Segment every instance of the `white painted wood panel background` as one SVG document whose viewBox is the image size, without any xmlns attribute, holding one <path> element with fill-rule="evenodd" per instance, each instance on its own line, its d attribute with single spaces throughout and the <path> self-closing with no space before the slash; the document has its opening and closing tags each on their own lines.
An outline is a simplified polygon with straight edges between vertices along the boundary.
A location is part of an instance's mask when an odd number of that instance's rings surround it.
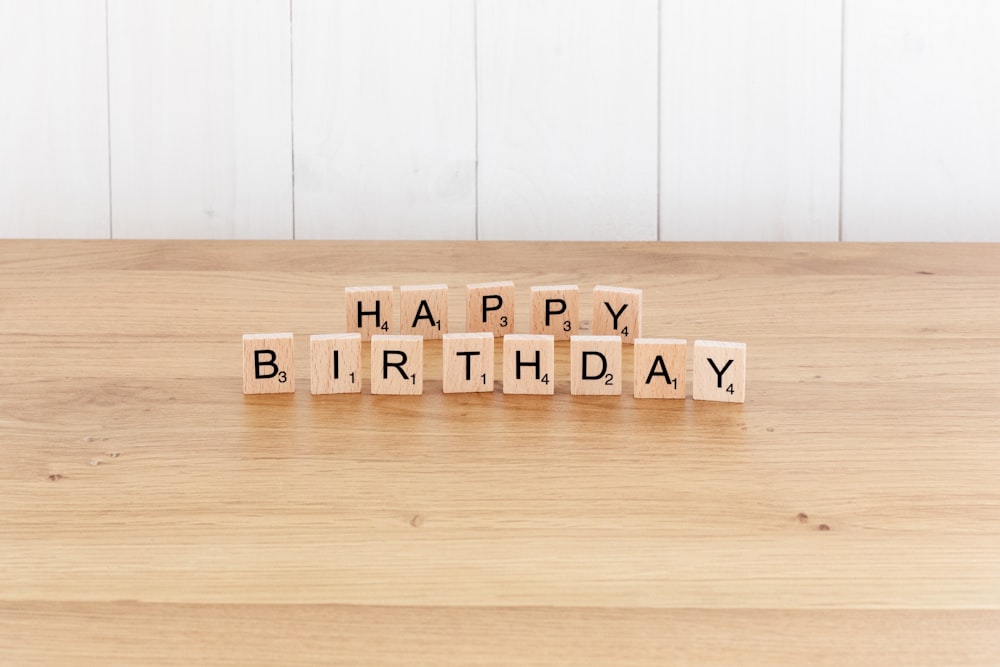
<svg viewBox="0 0 1000 667">
<path fill-rule="evenodd" d="M 841 0 L 756 0 L 750 3 L 727 0 L 662 0 L 660 229 L 663 240 L 708 240 L 829 241 L 838 239 L 840 122 Z"/>
<path fill-rule="evenodd" d="M 294 30 L 295 216 L 296 238 L 443 239 L 474 239 L 476 207 L 476 144 L 474 0 L 293 0 Z"/>
<path fill-rule="evenodd" d="M 479 237 L 485 239 L 656 239 L 657 165 L 657 3 L 653 0 L 479 0 L 477 12 L 479 140 Z"/>
<path fill-rule="evenodd" d="M 292 238 L 292 194 L 290 56 L 289 6 L 286 0 L 108 0 L 111 159 L 112 231 L 119 238 Z"/>
<path fill-rule="evenodd" d="M 109 232 L 108 123 L 104 0 L 84 0 L 70 3 L 57 0 L 0 0 L 0 237 L 45 237 L 108 238 Z"/>
<path fill-rule="evenodd" d="M 1000 241 L 1000 4 L 994 0 L 911 0 L 905 3 L 887 0 L 848 3 L 845 13 L 843 240 L 853 241 L 883 240 Z"/>
<path fill-rule="evenodd" d="M 672 240 L 1000 240 L 1000 5 L 990 0 L 630 0 L 201 0 L 0 0 L 0 237 L 668 239 Z"/>
</svg>

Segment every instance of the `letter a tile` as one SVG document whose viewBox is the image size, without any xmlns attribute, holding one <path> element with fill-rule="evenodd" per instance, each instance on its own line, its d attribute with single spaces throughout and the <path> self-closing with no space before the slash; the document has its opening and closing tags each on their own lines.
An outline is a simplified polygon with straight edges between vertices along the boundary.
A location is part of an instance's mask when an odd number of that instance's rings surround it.
<svg viewBox="0 0 1000 667">
<path fill-rule="evenodd" d="M 400 334 L 420 335 L 429 340 L 442 338 L 443 334 L 448 333 L 448 288 L 446 284 L 434 285 L 404 286 L 400 288 Z"/>
<path fill-rule="evenodd" d="M 638 398 L 681 399 L 686 398 L 686 340 L 678 339 L 641 338 L 634 341 L 634 354 L 633 397 Z"/>
</svg>

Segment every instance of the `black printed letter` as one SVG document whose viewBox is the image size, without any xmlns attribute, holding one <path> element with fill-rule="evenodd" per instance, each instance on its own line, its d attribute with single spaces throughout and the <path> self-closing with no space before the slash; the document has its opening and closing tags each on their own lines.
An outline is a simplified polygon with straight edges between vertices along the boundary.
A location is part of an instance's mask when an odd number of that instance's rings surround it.
<svg viewBox="0 0 1000 667">
<path fill-rule="evenodd" d="M 628 305 L 627 303 L 622 305 L 620 309 L 616 313 L 612 308 L 611 304 L 607 302 L 604 302 L 605 307 L 609 311 L 613 318 L 613 329 L 616 330 L 618 329 L 618 322 L 619 318 L 627 307 Z"/>
<path fill-rule="evenodd" d="M 595 351 L 583 351 L 582 356 L 582 380 L 595 380 L 603 378 L 607 370 L 607 359 L 602 353 Z M 596 356 L 600 358 L 601 367 L 597 374 L 591 375 L 587 373 L 588 358 Z"/>
<path fill-rule="evenodd" d="M 465 365 L 466 381 L 470 381 L 472 376 L 471 375 L 471 361 L 472 357 L 480 355 L 480 351 L 459 351 L 455 353 L 459 356 L 465 356 Z"/>
<path fill-rule="evenodd" d="M 666 367 L 665 361 L 661 355 L 657 355 L 654 360 L 654 361 L 645 381 L 645 384 L 650 384 L 654 376 L 663 376 L 668 384 L 672 384 L 673 382 Z"/>
<path fill-rule="evenodd" d="M 383 379 L 388 379 L 388 370 L 390 366 L 396 368 L 399 372 L 404 380 L 408 380 L 409 377 L 403 368 L 407 360 L 407 356 L 405 352 L 400 350 L 383 350 Z M 401 359 L 397 362 L 391 364 L 389 360 L 390 355 L 396 355 Z"/>
<path fill-rule="evenodd" d="M 271 350 L 254 350 L 255 379 L 267 379 L 276 377 L 279 371 L 278 366 L 274 363 L 276 359 L 276 353 Z M 267 374 L 262 374 L 261 369 L 264 366 L 268 366 L 273 370 Z M 270 355 L 268 359 L 264 360 L 261 356 L 266 355 Z"/>
<path fill-rule="evenodd" d="M 561 314 L 565 312 L 567 308 L 566 300 L 557 298 L 555 299 L 545 299 L 545 326 L 549 326 L 551 316 Z M 559 304 L 562 306 L 557 310 L 552 310 L 552 304 Z"/>
<path fill-rule="evenodd" d="M 488 311 L 499 310 L 503 304 L 502 296 L 493 294 L 495 295 L 484 295 L 482 298 L 482 323 L 487 323 L 487 315 Z M 495 306 L 488 306 L 489 300 L 495 300 Z"/>
<path fill-rule="evenodd" d="M 432 314 L 429 305 L 426 300 L 421 300 L 414 318 L 411 327 L 415 328 L 419 319 L 427 319 L 431 326 L 435 326 L 437 323 Z"/>
<path fill-rule="evenodd" d="M 732 358 L 728 360 L 721 370 L 717 367 L 713 359 L 708 358 L 708 362 L 716 373 L 718 382 L 718 388 L 722 389 L 722 377 L 725 372 L 733 362 Z"/>
<path fill-rule="evenodd" d="M 363 311 L 363 305 L 361 301 L 358 302 L 358 312 L 357 325 L 359 329 L 363 327 L 363 316 L 368 315 L 375 315 L 376 327 L 381 327 L 380 308 L 380 301 L 376 299 L 374 311 Z"/>
<path fill-rule="evenodd" d="M 516 379 L 521 380 L 521 368 L 532 366 L 535 368 L 535 378 L 536 380 L 540 379 L 540 351 L 536 350 L 534 353 L 534 362 L 522 362 L 520 349 L 515 351 L 515 361 Z"/>
</svg>

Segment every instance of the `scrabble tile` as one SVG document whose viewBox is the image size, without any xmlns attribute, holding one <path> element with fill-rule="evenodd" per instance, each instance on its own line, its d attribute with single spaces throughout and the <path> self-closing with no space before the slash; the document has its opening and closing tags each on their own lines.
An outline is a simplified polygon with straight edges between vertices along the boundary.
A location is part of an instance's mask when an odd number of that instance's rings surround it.
<svg viewBox="0 0 1000 667">
<path fill-rule="evenodd" d="M 633 383 L 633 397 L 638 398 L 671 399 L 686 399 L 686 339 L 639 338 L 634 340 L 633 363 L 634 368 Z"/>
<path fill-rule="evenodd" d="M 620 395 L 622 391 L 622 341 L 619 335 L 606 336 L 578 335 L 570 338 L 570 382 L 572 395 Z"/>
<path fill-rule="evenodd" d="M 494 388 L 494 336 L 491 332 L 444 334 L 442 342 L 443 374 L 443 393 L 493 392 Z"/>
<path fill-rule="evenodd" d="M 707 341 L 697 340 L 694 344 L 694 374 L 693 399 L 698 400 L 743 403 L 745 399 L 746 367 L 746 343 Z"/>
<path fill-rule="evenodd" d="M 423 384 L 423 337 L 414 335 L 373 335 L 371 341 L 371 394 L 416 395 L 422 394 Z"/>
<path fill-rule="evenodd" d="M 552 334 L 555 340 L 569 340 L 571 336 L 579 334 L 579 287 L 575 285 L 561 285 L 557 286 L 531 286 L 531 304 L 530 333 L 535 334 Z"/>
<path fill-rule="evenodd" d="M 348 334 L 326 334 L 310 336 L 310 389 L 312 394 L 356 393 L 361 391 L 361 335 L 357 333 Z"/>
<path fill-rule="evenodd" d="M 279 333 L 275 334 L 243 334 L 243 394 L 290 393 L 295 391 L 295 371 L 294 338 L 292 333 Z"/>
<path fill-rule="evenodd" d="M 448 333 L 448 286 L 443 284 L 434 285 L 404 286 L 400 288 L 400 334 L 420 335 L 427 339 L 441 339 L 444 334 Z"/>
<path fill-rule="evenodd" d="M 391 332 L 393 308 L 392 300 L 393 290 L 391 286 L 378 286 L 374 287 L 345 287 L 345 301 L 346 333 L 360 333 L 363 341 L 369 341 L 374 334 L 385 335 Z"/>
<path fill-rule="evenodd" d="M 503 358 L 503 394 L 537 394 L 550 395 L 554 393 L 555 382 L 554 367 L 554 337 L 550 335 L 510 334 L 504 337 Z"/>
<path fill-rule="evenodd" d="M 510 281 L 472 284 L 467 285 L 466 332 L 492 332 L 496 337 L 514 333 L 515 291 L 514 283 Z"/>
<path fill-rule="evenodd" d="M 592 331 L 592 335 L 620 335 L 624 343 L 630 344 L 641 337 L 642 311 L 642 290 L 638 289 L 597 285 L 594 289 Z"/>
</svg>

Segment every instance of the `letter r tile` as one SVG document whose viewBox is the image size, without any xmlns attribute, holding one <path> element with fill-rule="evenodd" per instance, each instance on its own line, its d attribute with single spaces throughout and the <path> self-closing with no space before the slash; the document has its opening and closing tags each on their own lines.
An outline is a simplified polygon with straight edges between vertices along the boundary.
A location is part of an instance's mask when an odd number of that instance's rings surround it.
<svg viewBox="0 0 1000 667">
<path fill-rule="evenodd" d="M 371 373 L 370 386 L 372 394 L 421 395 L 423 390 L 423 337 L 415 335 L 373 335 L 370 349 L 371 357 Z"/>
</svg>

